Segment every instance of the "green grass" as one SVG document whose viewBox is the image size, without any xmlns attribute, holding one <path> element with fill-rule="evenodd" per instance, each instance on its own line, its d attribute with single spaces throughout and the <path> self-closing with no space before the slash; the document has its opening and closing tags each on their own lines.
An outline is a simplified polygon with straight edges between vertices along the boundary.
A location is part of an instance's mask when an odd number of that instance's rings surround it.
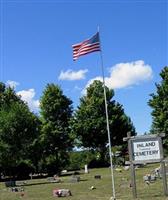
<svg viewBox="0 0 168 200">
<path fill-rule="evenodd" d="M 70 183 L 70 176 L 61 177 L 62 181 L 61 183 L 50 183 L 45 179 L 28 180 L 24 188 L 25 195 L 22 198 L 19 192 L 13 192 L 5 187 L 4 183 L 0 183 L 0 200 L 21 200 L 19 199 L 28 200 L 52 200 L 58 198 L 52 196 L 52 190 L 56 188 L 63 188 L 70 189 L 73 195 L 69 197 L 64 197 L 61 199 L 74 200 L 109 200 L 112 195 L 111 173 L 109 168 L 103 168 L 99 169 L 92 169 L 89 174 L 80 173 L 81 181 L 77 183 Z M 148 185 L 143 182 L 143 176 L 148 173 L 151 173 L 152 169 L 153 169 L 159 165 L 149 165 L 144 168 L 136 169 L 137 194 L 138 196 L 137 200 L 144 200 L 148 199 L 155 200 L 168 200 L 168 197 L 165 197 L 163 193 L 163 186 L 162 179 L 157 179 L 156 182 L 152 183 Z M 116 198 L 119 200 L 125 200 L 123 199 L 129 200 L 133 199 L 132 194 L 132 188 L 130 188 L 130 172 L 122 170 L 121 172 L 114 171 L 115 182 L 116 194 Z M 103 177 L 100 180 L 94 179 L 94 177 L 97 173 Z M 93 185 L 96 189 L 92 190 L 88 189 Z"/>
</svg>

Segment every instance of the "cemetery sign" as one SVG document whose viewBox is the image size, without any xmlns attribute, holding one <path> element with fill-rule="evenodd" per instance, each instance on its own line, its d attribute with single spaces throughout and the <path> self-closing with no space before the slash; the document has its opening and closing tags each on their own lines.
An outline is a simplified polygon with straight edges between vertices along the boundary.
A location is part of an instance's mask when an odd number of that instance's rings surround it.
<svg viewBox="0 0 168 200">
<path fill-rule="evenodd" d="M 160 162 L 163 158 L 163 153 L 161 139 L 160 137 L 153 137 L 150 136 L 146 137 L 135 137 L 131 139 L 130 140 L 131 146 L 131 150 L 130 155 L 131 153 L 131 158 L 132 162 L 137 163 L 147 163 Z"/>
<path fill-rule="evenodd" d="M 123 141 L 127 141 L 128 143 L 129 157 L 130 161 L 131 181 L 133 196 L 135 199 L 137 196 L 136 188 L 135 171 L 135 165 L 138 164 L 157 163 L 158 161 L 161 165 L 162 173 L 163 184 L 164 192 L 165 196 L 168 196 L 167 183 L 166 173 L 165 168 L 165 162 L 163 152 L 162 141 L 161 137 L 164 137 L 165 135 L 166 134 L 162 133 L 158 135 L 151 135 L 135 136 L 131 136 L 130 131 L 127 135 L 127 138 L 123 138 Z"/>
</svg>

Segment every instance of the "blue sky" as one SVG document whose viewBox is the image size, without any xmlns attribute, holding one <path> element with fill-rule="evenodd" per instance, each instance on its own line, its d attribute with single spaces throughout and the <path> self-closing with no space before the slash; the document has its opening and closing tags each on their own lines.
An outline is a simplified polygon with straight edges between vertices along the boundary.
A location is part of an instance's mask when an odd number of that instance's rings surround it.
<svg viewBox="0 0 168 200">
<path fill-rule="evenodd" d="M 167 54 L 167 47 L 168 43 L 167 38 L 168 31 L 167 24 L 167 0 L 137 0 L 110 0 L 94 0 L 90 1 L 86 0 L 68 0 L 1 0 L 1 9 L 0 64 L 0 81 L 14 86 L 17 93 L 21 95 L 24 100 L 28 102 L 29 106 L 34 112 L 38 112 L 39 100 L 47 83 L 54 83 L 60 85 L 65 95 L 72 99 L 74 107 L 78 105 L 79 99 L 84 93 L 86 87 L 95 79 L 101 79 L 101 65 L 99 53 L 94 53 L 81 57 L 75 63 L 72 58 L 72 45 L 88 38 L 95 34 L 99 25 L 100 29 L 100 35 L 103 54 L 103 58 L 105 74 L 105 79 L 107 86 L 114 89 L 115 93 L 114 99 L 122 104 L 127 115 L 130 116 L 136 129 L 139 134 L 149 131 L 152 120 L 150 114 L 151 110 L 147 103 L 150 98 L 150 94 L 156 91 L 155 83 L 160 81 L 159 74 L 164 66 L 168 65 Z"/>
</svg>

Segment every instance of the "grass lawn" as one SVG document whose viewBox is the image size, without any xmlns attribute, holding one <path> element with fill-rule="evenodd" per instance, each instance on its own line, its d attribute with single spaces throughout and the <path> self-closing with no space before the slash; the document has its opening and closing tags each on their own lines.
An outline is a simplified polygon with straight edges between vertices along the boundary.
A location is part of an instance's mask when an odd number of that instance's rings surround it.
<svg viewBox="0 0 168 200">
<path fill-rule="evenodd" d="M 65 188 L 71 190 L 72 196 L 68 197 L 62 197 L 62 199 L 73 200 L 109 200 L 112 195 L 112 190 L 110 168 L 103 168 L 99 169 L 92 169 L 89 174 L 84 174 L 82 170 L 80 175 L 81 181 L 76 183 L 70 183 L 70 176 L 61 177 L 62 183 L 50 183 L 45 179 L 41 179 L 27 180 L 27 184 L 24 187 L 24 195 L 22 198 L 20 192 L 11 192 L 11 190 L 5 187 L 4 183 L 0 182 L 0 200 L 18 200 L 22 199 L 29 200 L 52 200 L 58 198 L 52 196 L 52 190 L 56 188 Z M 163 193 L 163 186 L 162 179 L 158 179 L 153 183 L 149 185 L 143 182 L 143 176 L 148 173 L 150 173 L 154 168 L 160 165 L 148 165 L 148 166 L 136 170 L 137 193 L 138 197 L 137 200 L 144 200 L 148 199 L 155 200 L 155 199 L 160 200 L 168 200 L 168 197 L 165 197 Z M 133 199 L 132 194 L 132 188 L 130 188 L 130 172 L 128 171 L 122 170 L 122 172 L 114 171 L 115 184 L 116 192 L 116 197 L 118 200 L 122 200 L 126 199 L 129 200 Z M 101 175 L 102 178 L 100 180 L 93 177 L 96 175 Z M 92 190 L 88 189 L 93 185 L 96 189 Z"/>
</svg>

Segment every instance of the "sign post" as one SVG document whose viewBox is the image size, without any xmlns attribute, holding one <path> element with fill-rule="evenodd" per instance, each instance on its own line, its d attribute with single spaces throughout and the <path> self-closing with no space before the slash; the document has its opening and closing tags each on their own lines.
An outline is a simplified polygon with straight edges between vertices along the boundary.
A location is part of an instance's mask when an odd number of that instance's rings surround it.
<svg viewBox="0 0 168 200">
<path fill-rule="evenodd" d="M 165 162 L 163 161 L 161 162 L 162 176 L 163 181 L 164 195 L 167 196 L 168 196 L 167 183 L 166 171 L 165 166 Z"/>
<path fill-rule="evenodd" d="M 130 165 L 131 181 L 131 184 L 133 196 L 135 198 L 137 198 L 136 185 L 135 171 L 135 167 L 132 161 L 132 155 L 133 157 L 132 153 L 131 140 L 128 140 L 128 149 L 129 153 Z M 128 138 L 132 137 L 131 136 L 129 132 L 128 134 Z"/>
</svg>

